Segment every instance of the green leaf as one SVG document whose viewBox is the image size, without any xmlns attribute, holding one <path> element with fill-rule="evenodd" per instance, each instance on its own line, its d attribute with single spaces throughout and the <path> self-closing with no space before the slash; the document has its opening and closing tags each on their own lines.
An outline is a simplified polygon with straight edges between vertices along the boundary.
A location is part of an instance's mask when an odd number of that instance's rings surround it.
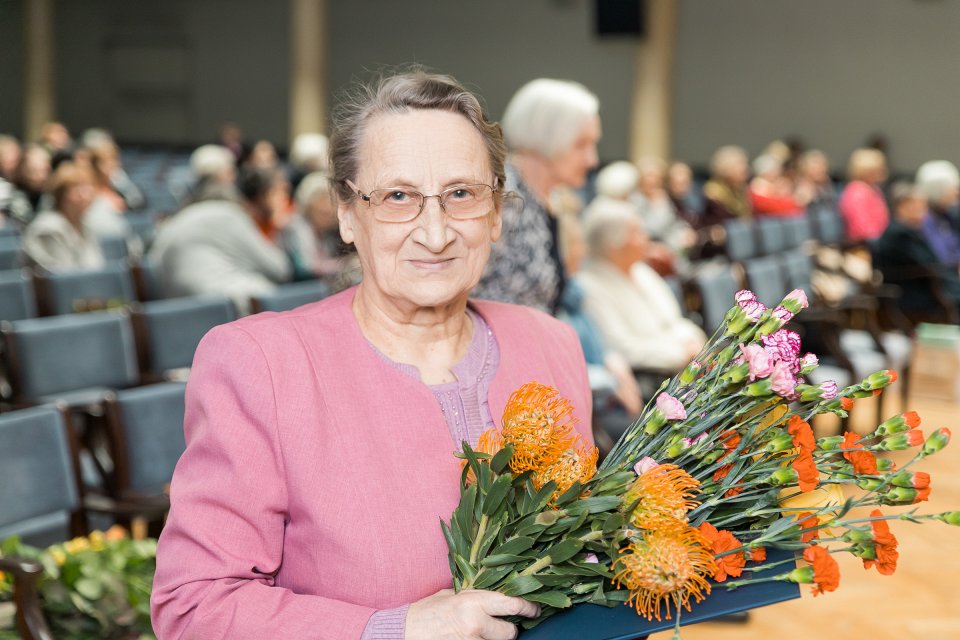
<svg viewBox="0 0 960 640">
<path fill-rule="evenodd" d="M 593 492 L 595 494 L 605 494 L 611 491 L 615 494 L 622 494 L 625 487 L 633 482 L 637 476 L 633 471 L 621 471 L 610 475 L 600 480 L 597 484 Z"/>
<path fill-rule="evenodd" d="M 583 491 L 581 483 L 579 481 L 575 481 L 569 488 L 560 495 L 556 502 L 557 506 L 561 507 L 579 498 Z"/>
<path fill-rule="evenodd" d="M 516 564 L 522 562 L 526 562 L 530 560 L 530 558 L 525 556 L 510 554 L 493 554 L 486 557 L 481 561 L 481 565 L 487 567 L 499 566 L 506 564 Z"/>
<path fill-rule="evenodd" d="M 465 580 L 472 580 L 475 576 L 477 572 L 475 568 L 471 566 L 467 560 L 462 556 L 456 554 L 455 561 L 457 566 Z"/>
<path fill-rule="evenodd" d="M 579 553 L 583 546 L 583 542 L 578 539 L 568 539 L 556 544 L 544 551 L 543 555 L 549 555 L 553 564 L 558 564 L 567 560 Z"/>
<path fill-rule="evenodd" d="M 556 488 L 556 484 L 553 480 L 547 483 L 538 491 L 533 490 L 532 480 L 528 485 L 528 491 L 533 491 L 532 495 L 524 510 L 524 514 L 542 511 L 549 502 Z"/>
<path fill-rule="evenodd" d="M 482 540 L 478 548 L 477 557 L 482 558 L 486 556 L 497 539 L 503 526 L 507 520 L 507 514 L 503 514 L 496 520 L 490 520 L 486 531 Z"/>
<path fill-rule="evenodd" d="M 507 466 L 513 457 L 514 449 L 512 445 L 507 444 L 494 455 L 490 463 L 491 468 L 496 474 L 501 474 Z"/>
<path fill-rule="evenodd" d="M 504 474 L 497 477 L 490 487 L 486 495 L 483 499 L 482 513 L 486 515 L 493 515 L 499 510 L 507 493 L 512 485 L 512 477 L 508 474 Z"/>
<path fill-rule="evenodd" d="M 564 593 L 560 591 L 545 591 L 541 592 L 529 593 L 523 597 L 527 600 L 558 608 L 568 608 L 572 604 L 570 598 Z"/>
<path fill-rule="evenodd" d="M 565 507 L 565 511 L 570 515 L 578 515 L 585 511 L 591 515 L 607 511 L 618 508 L 621 503 L 620 497 L 616 496 L 595 496 L 581 499 Z"/>
<path fill-rule="evenodd" d="M 534 538 L 526 536 L 517 536 L 509 539 L 494 549 L 493 554 L 519 554 L 531 548 L 535 542 Z"/>
<path fill-rule="evenodd" d="M 511 577 L 505 581 L 500 589 L 500 592 L 510 596 L 521 596 L 539 589 L 543 585 L 535 576 L 522 576 L 518 574 Z"/>
<path fill-rule="evenodd" d="M 602 530 L 604 534 L 609 534 L 621 528 L 625 522 L 624 516 L 620 513 L 613 513 L 604 520 Z"/>
<path fill-rule="evenodd" d="M 483 567 L 477 574 L 473 587 L 477 589 L 489 589 L 499 582 L 503 578 L 515 570 L 513 565 L 508 564 L 506 565 L 491 567 Z"/>
<path fill-rule="evenodd" d="M 103 587 L 102 583 L 95 579 L 83 577 L 76 581 L 74 588 L 80 595 L 89 600 L 96 600 L 103 596 Z"/>
</svg>

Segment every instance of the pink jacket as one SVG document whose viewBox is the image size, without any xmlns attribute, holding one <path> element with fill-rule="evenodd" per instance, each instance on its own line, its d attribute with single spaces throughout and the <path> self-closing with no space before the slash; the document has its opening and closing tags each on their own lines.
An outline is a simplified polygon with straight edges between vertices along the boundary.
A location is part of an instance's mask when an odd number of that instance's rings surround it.
<svg viewBox="0 0 960 640">
<path fill-rule="evenodd" d="M 351 310 L 354 288 L 323 301 L 281 314 L 258 314 L 212 330 L 198 347 L 187 390 L 186 451 L 177 466 L 172 485 L 172 510 L 160 540 L 152 603 L 153 625 L 159 638 L 240 639 L 291 638 L 332 639 L 359 638 L 373 612 L 415 601 L 453 584 L 439 520 L 447 520 L 457 503 L 460 466 L 438 404 L 428 387 L 405 375 L 379 357 L 362 336 Z M 511 392 L 531 379 L 555 386 L 575 404 L 580 431 L 590 439 L 591 399 L 582 352 L 574 332 L 561 322 L 526 307 L 479 301 L 470 304 L 486 319 L 500 346 L 500 364 L 489 392 L 490 413 L 499 417 Z"/>
<path fill-rule="evenodd" d="M 880 189 L 862 181 L 852 181 L 844 189 L 838 203 L 839 210 L 845 221 L 848 240 L 852 241 L 873 240 L 879 238 L 888 225 L 889 221 L 889 211 L 883 195 Z"/>
</svg>

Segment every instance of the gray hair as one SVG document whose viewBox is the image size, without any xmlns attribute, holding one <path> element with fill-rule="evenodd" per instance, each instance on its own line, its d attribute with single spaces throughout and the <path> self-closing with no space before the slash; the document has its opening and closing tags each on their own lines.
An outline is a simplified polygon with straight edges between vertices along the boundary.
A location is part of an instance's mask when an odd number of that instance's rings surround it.
<svg viewBox="0 0 960 640">
<path fill-rule="evenodd" d="M 302 170 L 311 171 L 326 171 L 329 151 L 329 142 L 325 135 L 318 133 L 304 133 L 298 135 L 294 140 L 289 153 L 289 160 L 292 165 Z"/>
<path fill-rule="evenodd" d="M 598 172 L 596 179 L 596 190 L 599 195 L 620 200 L 626 200 L 637 188 L 639 177 L 639 172 L 636 166 L 627 161 L 617 161 L 608 165 Z"/>
<path fill-rule="evenodd" d="M 574 142 L 585 122 L 599 113 L 599 99 L 581 84 L 569 81 L 541 78 L 529 82 L 518 90 L 507 105 L 503 118 L 503 125 L 506 142 L 511 151 L 529 151 L 550 158 L 568 149 Z"/>
<path fill-rule="evenodd" d="M 642 229 L 642 222 L 633 206 L 628 203 L 608 197 L 598 196 L 590 204 L 585 211 L 583 224 L 585 240 L 591 257 L 603 259 L 609 256 L 611 252 L 621 248 L 627 240 L 629 226 L 636 226 Z"/>
<path fill-rule="evenodd" d="M 313 201 L 318 198 L 323 197 L 332 198 L 332 187 L 328 176 L 322 172 L 317 171 L 309 174 L 302 179 L 296 190 L 294 198 L 299 208 L 304 209 Z"/>
<path fill-rule="evenodd" d="M 459 114 L 466 118 L 480 134 L 487 148 L 491 169 L 499 186 L 505 183 L 505 165 L 506 150 L 500 125 L 488 119 L 478 98 L 451 76 L 429 73 L 419 68 L 414 71 L 383 77 L 371 84 L 361 84 L 344 97 L 334 112 L 330 148 L 330 154 L 334 188 L 337 196 L 345 203 L 357 195 L 346 185 L 346 180 L 355 180 L 358 173 L 359 151 L 367 124 L 378 115 L 404 113 L 416 109 L 421 110 L 434 109 Z"/>
<path fill-rule="evenodd" d="M 748 163 L 748 157 L 746 151 L 741 147 L 734 145 L 726 145 L 717 149 L 712 156 L 710 162 L 710 170 L 712 175 L 719 178 L 726 178 L 730 172 L 730 167 L 732 163 Z"/>
<path fill-rule="evenodd" d="M 227 169 L 233 169 L 235 165 L 235 158 L 229 149 L 220 145 L 208 144 L 199 147 L 192 152 L 189 162 L 192 173 L 198 179 L 213 176 Z"/>
<path fill-rule="evenodd" d="M 950 191 L 956 189 L 960 182 L 960 173 L 955 165 L 948 161 L 939 160 L 924 163 L 918 170 L 916 176 L 916 183 L 918 188 L 931 203 L 939 204 Z"/>
</svg>

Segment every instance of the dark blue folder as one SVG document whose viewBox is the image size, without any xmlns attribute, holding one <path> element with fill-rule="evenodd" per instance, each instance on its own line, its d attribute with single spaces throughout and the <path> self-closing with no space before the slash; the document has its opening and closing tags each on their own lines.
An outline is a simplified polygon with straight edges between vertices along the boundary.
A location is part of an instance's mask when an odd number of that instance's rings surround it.
<svg viewBox="0 0 960 640">
<path fill-rule="evenodd" d="M 630 606 L 619 606 L 611 608 L 589 604 L 581 604 L 548 619 L 536 627 L 520 634 L 521 640 L 634 640 L 653 633 L 673 628 L 675 620 L 649 621 L 638 615 Z M 714 618 L 800 597 L 799 585 L 788 582 L 768 582 L 729 590 L 715 584 L 712 592 L 704 601 L 692 605 L 692 612 L 682 611 L 681 625 L 706 621 Z M 791 570 L 793 565 L 784 564 L 762 572 L 755 572 L 754 577 L 772 576 Z M 777 561 L 787 559 L 794 552 L 768 550 L 768 561 Z"/>
</svg>

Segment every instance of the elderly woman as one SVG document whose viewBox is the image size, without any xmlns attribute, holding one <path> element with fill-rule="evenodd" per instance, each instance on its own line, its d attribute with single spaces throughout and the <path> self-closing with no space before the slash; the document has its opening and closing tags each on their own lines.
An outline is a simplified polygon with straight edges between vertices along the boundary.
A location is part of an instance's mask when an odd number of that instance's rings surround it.
<svg viewBox="0 0 960 640">
<path fill-rule="evenodd" d="M 65 271 L 101 268 L 105 262 L 100 246 L 95 237 L 86 228 L 84 223 L 87 212 L 96 195 L 95 178 L 89 170 L 66 161 L 60 165 L 50 180 L 50 189 L 53 200 L 53 209 L 42 212 L 28 225 L 24 233 L 23 244 L 24 251 L 31 263 L 49 271 Z"/>
<path fill-rule="evenodd" d="M 603 337 L 604 343 L 620 352 L 634 369 L 659 369 L 679 371 L 702 347 L 707 339 L 699 327 L 683 317 L 676 299 L 670 288 L 656 272 L 644 263 L 649 239 L 640 221 L 628 204 L 610 200 L 603 200 L 592 203 L 585 215 L 585 233 L 590 257 L 578 277 L 585 293 L 583 309 L 592 318 Z"/>
<path fill-rule="evenodd" d="M 536 616 L 537 606 L 496 592 L 468 591 L 455 594 L 439 519 L 448 519 L 459 500 L 460 463 L 453 454 L 463 440 L 475 443 L 482 431 L 496 424 L 511 392 L 532 378 L 557 388 L 574 402 L 580 430 L 589 437 L 590 394 L 582 352 L 572 329 L 531 308 L 467 300 L 500 233 L 505 151 L 498 125 L 487 121 L 476 98 L 451 78 L 417 72 L 387 78 L 342 107 L 330 143 L 341 237 L 356 246 L 364 276 L 361 285 L 291 312 L 253 316 L 212 330 L 199 346 L 187 390 L 186 449 L 173 478 L 169 519 L 161 537 L 152 606 L 158 638 L 302 638 L 513 639 L 517 629 L 499 616 Z"/>
<path fill-rule="evenodd" d="M 705 210 L 699 225 L 704 226 L 720 224 L 732 219 L 750 219 L 753 214 L 748 189 L 749 167 L 747 154 L 741 147 L 730 145 L 715 150 L 710 162 L 711 179 L 704 184 Z"/>
<path fill-rule="evenodd" d="M 960 222 L 957 218 L 957 206 L 960 201 L 960 173 L 955 165 L 948 161 L 937 160 L 924 163 L 917 171 L 916 180 L 917 187 L 928 202 L 929 213 L 924 220 L 923 233 L 940 262 L 956 271 L 960 266 Z"/>
<path fill-rule="evenodd" d="M 488 266 L 474 294 L 479 297 L 526 305 L 551 313 L 557 310 L 565 279 L 559 248 L 557 220 L 549 206 L 552 192 L 559 186 L 578 188 L 584 185 L 589 171 L 597 165 L 597 145 L 601 132 L 597 98 L 581 85 L 573 82 L 538 78 L 519 89 L 508 104 L 503 119 L 504 138 L 512 154 L 506 168 L 505 191 L 518 193 L 521 198 L 508 201 L 503 211 L 504 241 L 494 247 Z"/>
<path fill-rule="evenodd" d="M 847 173 L 849 181 L 842 193 L 838 203 L 839 211 L 845 221 L 847 240 L 854 243 L 875 240 L 881 236 L 889 222 L 890 214 L 881 188 L 887 177 L 886 159 L 883 153 L 876 149 L 864 148 L 855 150 L 850 156 Z"/>
</svg>

